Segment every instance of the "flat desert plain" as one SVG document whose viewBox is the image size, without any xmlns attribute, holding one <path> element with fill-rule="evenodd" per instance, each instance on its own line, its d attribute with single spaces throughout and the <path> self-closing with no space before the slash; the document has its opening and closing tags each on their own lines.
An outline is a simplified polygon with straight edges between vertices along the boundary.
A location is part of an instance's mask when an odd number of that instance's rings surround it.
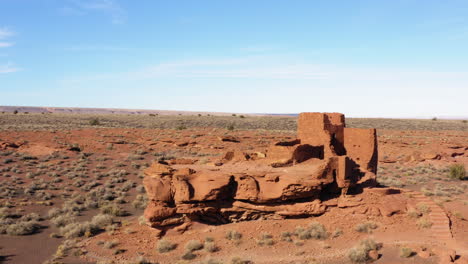
<svg viewBox="0 0 468 264">
<path fill-rule="evenodd" d="M 376 128 L 378 148 L 377 186 L 356 191 L 351 188 L 346 196 L 329 197 L 322 203 L 327 206 L 323 213 L 305 217 L 264 217 L 214 224 L 204 221 L 191 221 L 162 230 L 151 226 L 144 214 L 149 200 L 144 184 L 145 172 L 156 163 L 174 169 L 190 166 L 241 169 L 243 163 L 225 162 L 227 153 L 244 153 L 261 158 L 272 144 L 296 139 L 296 117 L 220 116 L 204 115 L 184 116 L 3 113 L 0 117 L 0 263 L 234 263 L 468 263 L 468 184 L 464 168 L 468 167 L 468 125 L 466 121 L 456 120 L 346 119 L 346 126 L 353 128 Z"/>
</svg>

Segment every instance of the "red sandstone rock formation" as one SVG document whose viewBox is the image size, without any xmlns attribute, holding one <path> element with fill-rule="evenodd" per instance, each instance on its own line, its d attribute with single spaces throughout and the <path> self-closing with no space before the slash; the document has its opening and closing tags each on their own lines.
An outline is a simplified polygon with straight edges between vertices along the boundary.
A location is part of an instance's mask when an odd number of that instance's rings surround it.
<svg viewBox="0 0 468 264">
<path fill-rule="evenodd" d="M 349 187 L 375 184 L 375 175 L 377 167 L 377 142 L 375 129 L 363 129 L 345 128 L 344 114 L 334 113 L 303 113 L 299 115 L 298 128 L 298 139 L 285 142 L 278 142 L 263 152 L 248 153 L 228 152 L 214 165 L 188 165 L 184 167 L 173 168 L 167 165 L 155 163 L 145 171 L 144 184 L 148 194 L 149 202 L 145 215 L 152 227 L 162 228 L 178 225 L 188 221 L 201 221 L 211 223 L 224 223 L 265 218 L 276 219 L 324 214 L 327 207 L 320 199 L 339 195 L 340 191 L 346 193 Z"/>
</svg>

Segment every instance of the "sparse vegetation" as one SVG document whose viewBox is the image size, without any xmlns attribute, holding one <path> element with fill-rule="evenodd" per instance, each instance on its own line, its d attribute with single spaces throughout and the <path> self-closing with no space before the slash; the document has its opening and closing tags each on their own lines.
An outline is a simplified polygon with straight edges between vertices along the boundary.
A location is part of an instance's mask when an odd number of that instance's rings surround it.
<svg viewBox="0 0 468 264">
<path fill-rule="evenodd" d="M 191 251 L 186 251 L 182 256 L 181 258 L 185 260 L 192 260 L 196 258 L 196 255 Z"/>
<path fill-rule="evenodd" d="M 37 233 L 33 238 L 44 237 L 44 243 L 51 241 L 63 242 L 55 254 L 61 257 L 68 255 L 75 256 L 87 254 L 69 241 L 77 242 L 105 231 L 105 239 L 99 248 L 109 248 L 105 254 L 121 254 L 125 243 L 109 246 L 114 240 L 113 234 L 134 236 L 142 234 L 143 227 L 130 226 L 133 219 L 143 225 L 148 224 L 143 216 L 139 217 L 147 202 L 146 191 L 141 182 L 144 176 L 143 169 L 147 168 L 154 159 L 169 163 L 176 159 L 193 159 L 198 164 L 210 163 L 220 157 L 215 151 L 177 146 L 179 142 L 203 142 L 207 139 L 198 131 L 190 129 L 195 126 L 210 126 L 220 128 L 205 131 L 210 138 L 227 133 L 239 138 L 241 142 L 255 140 L 243 135 L 244 129 L 293 130 L 295 118 L 275 118 L 249 116 L 245 120 L 237 118 L 212 116 L 197 116 L 198 121 L 185 116 L 151 118 L 152 123 L 146 119 L 146 115 L 135 117 L 110 117 L 98 115 L 100 122 L 109 127 L 169 128 L 170 132 L 160 131 L 142 132 L 138 136 L 126 137 L 140 132 L 125 129 L 108 132 L 103 129 L 89 129 L 91 115 L 84 118 L 77 115 L 62 123 L 55 123 L 50 120 L 67 120 L 55 114 L 43 119 L 34 113 L 16 116 L 27 122 L 9 123 L 10 114 L 6 113 L 2 122 L 2 130 L 52 130 L 53 144 L 60 150 L 48 155 L 26 154 L 12 148 L 0 150 L 0 179 L 8 183 L 0 186 L 0 233 L 6 235 L 28 235 Z M 430 163 L 405 162 L 405 157 L 394 155 L 397 162 L 380 164 L 378 179 L 392 186 L 410 186 L 414 190 L 420 190 L 440 204 L 450 201 L 467 204 L 465 196 L 468 184 L 452 179 L 450 167 L 441 167 L 438 162 Z M 244 238 L 240 232 L 233 230 L 227 232 L 226 237 L 231 243 L 217 243 L 210 237 L 198 243 L 202 244 L 202 251 L 187 249 L 188 257 L 192 256 L 200 263 L 221 263 L 211 259 L 204 259 L 205 255 L 221 250 L 229 250 L 240 244 L 251 245 L 251 238 L 266 250 L 268 245 L 286 246 L 296 251 L 290 255 L 308 255 L 309 245 L 335 249 L 332 239 L 326 243 L 306 241 L 312 239 L 338 238 L 343 232 L 339 227 L 329 234 L 322 224 L 311 225 L 286 231 L 265 229 L 272 233 L 259 234 L 244 233 Z M 421 228 L 429 228 L 431 224 L 428 217 L 431 208 L 426 205 L 419 205 L 406 213 Z M 96 131 L 97 136 L 90 141 L 79 139 L 81 132 L 53 130 L 59 128 L 75 129 L 88 126 L 88 130 Z M 279 137 L 271 137 L 264 131 L 260 130 L 254 134 L 263 137 L 256 146 L 266 147 Z M 401 125 L 428 130 L 427 121 L 415 124 L 392 123 L 378 124 L 387 128 Z M 456 127 L 455 123 L 440 120 L 431 124 L 434 130 Z M 348 126 L 374 126 L 371 122 L 381 122 L 374 120 L 361 120 L 349 119 Z M 372 233 L 372 226 L 365 222 L 355 226 L 358 232 Z M 2 140 L 20 142 L 24 139 L 20 136 L 2 134 Z M 188 243 L 178 253 L 170 253 L 167 257 L 181 258 Z M 451 216 L 461 220 L 464 213 L 452 211 Z M 187 131 L 174 131 L 174 127 L 182 123 Z M 280 131 L 282 138 L 294 136 L 289 132 Z M 421 142 L 410 142 L 416 147 L 425 148 Z M 191 259 L 183 259 L 176 263 L 192 263 Z M 135 213 L 135 217 L 126 218 L 127 212 Z M 41 215 L 28 215 L 36 209 Z M 54 230 L 46 233 L 41 230 L 49 227 Z M 141 261 L 136 263 L 148 263 L 142 256 Z M 231 124 L 233 132 L 226 132 Z M 353 234 L 346 231 L 346 239 Z M 39 118 L 38 123 L 30 118 Z M 382 138 L 390 141 L 396 138 Z M 37 143 L 31 139 L 32 146 Z M 457 121 L 458 125 L 467 125 Z M 252 153 L 257 150 L 252 146 Z M 122 158 L 119 153 L 126 153 Z M 244 245 L 238 248 L 243 251 Z"/>
<path fill-rule="evenodd" d="M 400 247 L 400 257 L 403 258 L 408 258 L 412 256 L 413 254 L 413 250 L 410 248 L 406 247 L 402 247 L 401 249 Z"/>
<path fill-rule="evenodd" d="M 201 250 L 203 248 L 203 244 L 200 241 L 196 240 L 189 240 L 185 246 L 186 250 L 192 252 L 197 250 Z"/>
<path fill-rule="evenodd" d="M 98 118 L 94 118 L 90 120 L 89 123 L 91 126 L 99 126 L 100 124 L 100 122 Z"/>
<path fill-rule="evenodd" d="M 463 164 L 454 164 L 449 167 L 449 178 L 454 179 L 460 180 L 464 180 L 466 176 L 466 172 L 465 168 Z"/>
<path fill-rule="evenodd" d="M 252 262 L 248 260 L 243 259 L 239 257 L 234 257 L 232 258 L 230 263 L 233 264 L 252 264 Z"/>
<path fill-rule="evenodd" d="M 216 245 L 214 241 L 205 241 L 203 247 L 205 251 L 211 253 L 215 252 L 219 250 L 218 246 Z"/>
<path fill-rule="evenodd" d="M 164 239 L 162 239 L 157 242 L 157 249 L 159 253 L 164 253 L 169 252 L 173 250 L 177 247 L 177 244 L 173 243 L 168 240 Z"/>
<path fill-rule="evenodd" d="M 301 227 L 296 227 L 295 234 L 298 238 L 303 240 L 310 239 L 326 239 L 328 236 L 328 234 L 325 227 L 320 223 L 316 222 L 311 222 L 307 228 Z"/>
<path fill-rule="evenodd" d="M 364 223 L 358 224 L 355 228 L 355 230 L 362 233 L 372 233 L 372 231 L 378 227 L 376 223 L 371 221 L 369 221 Z"/>
<path fill-rule="evenodd" d="M 234 230 L 230 230 L 227 232 L 225 237 L 229 240 L 240 240 L 242 238 L 242 234 L 239 232 Z"/>
<path fill-rule="evenodd" d="M 420 229 L 421 228 L 429 228 L 433 225 L 432 224 L 427 218 L 423 217 L 421 218 L 417 221 L 417 224 Z"/>
<path fill-rule="evenodd" d="M 275 242 L 272 235 L 266 232 L 263 232 L 257 240 L 257 244 L 261 246 L 270 246 L 274 244 L 275 244 Z"/>
<path fill-rule="evenodd" d="M 361 241 L 360 241 L 358 245 L 352 248 L 348 251 L 348 258 L 354 263 L 364 263 L 370 260 L 369 253 L 372 250 L 377 250 L 381 247 L 374 240 L 370 239 L 366 239 Z"/>
</svg>

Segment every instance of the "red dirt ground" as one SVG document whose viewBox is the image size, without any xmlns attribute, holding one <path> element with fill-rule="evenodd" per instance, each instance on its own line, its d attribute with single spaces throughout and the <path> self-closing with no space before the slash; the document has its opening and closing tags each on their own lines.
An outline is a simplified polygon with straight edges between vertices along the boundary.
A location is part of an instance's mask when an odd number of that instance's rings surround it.
<svg viewBox="0 0 468 264">
<path fill-rule="evenodd" d="M 121 224 L 114 232 L 103 232 L 89 238 L 78 238 L 77 244 L 82 253 L 55 259 L 60 263 L 94 263 L 100 261 L 130 263 L 140 256 L 155 263 L 209 263 L 207 257 L 228 264 L 234 256 L 258 263 L 350 263 L 346 253 L 361 240 L 370 237 L 382 244 L 378 259 L 373 263 L 447 263 L 446 249 L 454 249 L 457 255 L 455 263 L 468 263 L 468 182 L 448 179 L 446 167 L 453 164 L 463 164 L 468 168 L 468 133 L 460 131 L 402 131 L 378 130 L 379 168 L 378 178 L 385 184 L 402 190 L 400 196 L 406 199 L 416 199 L 416 194 L 425 193 L 430 201 L 427 205 L 434 209 L 425 216 L 434 220 L 432 228 L 418 228 L 416 220 L 403 213 L 387 216 L 372 216 L 362 209 L 374 206 L 385 206 L 384 198 L 368 192 L 353 195 L 350 199 L 362 199 L 359 206 L 343 208 L 333 207 L 322 216 L 303 219 L 273 220 L 261 220 L 214 226 L 195 223 L 184 233 L 169 231 L 164 238 L 178 244 L 176 249 L 167 253 L 157 253 L 156 246 L 158 239 L 156 230 L 137 223 L 142 211 L 131 207 L 131 203 L 137 194 L 135 187 L 127 192 L 126 199 L 128 203 L 121 205 L 133 215 L 118 218 Z M 94 180 L 104 185 L 107 179 L 95 179 L 93 174 L 114 169 L 124 169 L 129 172 L 125 179 L 141 185 L 140 170 L 132 165 L 145 166 L 155 159 L 186 158 L 203 165 L 217 159 L 227 150 L 262 151 L 275 141 L 295 138 L 295 133 L 266 131 L 229 131 L 225 129 L 200 128 L 181 130 L 120 129 L 85 129 L 69 131 L 0 132 L 0 151 L 13 153 L 0 158 L 0 169 L 16 167 L 0 174 L 1 185 L 22 189 L 34 181 L 42 179 L 47 182 L 52 182 L 51 172 L 76 167 L 82 154 L 69 150 L 73 146 L 79 146 L 81 153 L 92 153 L 84 166 L 90 178 L 83 177 L 84 182 Z M 51 258 L 64 238 L 53 238 L 48 235 L 59 232 L 46 218 L 40 224 L 46 227 L 35 234 L 24 236 L 0 235 L 0 263 L 41 263 Z M 75 180 L 62 176 L 63 181 L 55 184 L 59 188 L 45 191 L 57 195 L 50 200 L 53 205 L 39 204 L 37 198 L 20 193 L 16 195 L 0 197 L 0 205 L 8 204 L 22 215 L 33 212 L 45 217 L 52 207 L 60 207 L 64 201 L 60 195 L 67 188 L 71 188 L 70 193 L 76 192 L 85 195 L 85 191 L 73 185 Z M 293 232 L 297 226 L 305 226 L 314 221 L 322 223 L 330 234 L 326 240 L 305 240 L 303 246 L 281 240 L 281 233 L 285 231 Z M 194 240 L 204 241 L 205 237 L 212 237 L 219 248 L 218 252 L 195 251 L 195 260 L 181 261 L 187 241 Z M 444 224 L 435 214 L 439 207 L 450 219 L 449 231 L 453 237 L 445 239 L 435 235 Z M 368 221 L 376 223 L 378 227 L 371 234 L 356 232 L 355 226 Z M 270 246 L 261 246 L 256 243 L 261 232 L 268 232 L 273 236 L 274 244 Z M 242 239 L 238 242 L 227 240 L 224 234 L 229 230 L 236 230 L 242 233 Z M 414 257 L 404 258 L 399 256 L 401 247 L 410 247 L 415 253 Z M 99 211 L 87 209 L 79 217 L 79 221 L 88 220 Z M 218 137 L 231 134 L 239 139 L 240 143 L 222 142 Z M 118 240 L 118 245 L 111 249 L 105 249 L 97 242 Z M 39 171 L 41 163 L 48 166 L 32 179 L 26 173 Z M 24 155 L 36 156 L 38 164 L 30 165 Z M 53 153 L 58 153 L 69 158 L 44 159 Z M 331 235 L 339 228 L 344 233 L 336 238 Z M 12 183 L 12 177 L 18 177 L 24 183 Z M 12 147 L 2 143 L 15 143 L 18 147 Z M 13 163 L 2 162 L 10 157 Z M 123 249 L 123 253 L 115 254 L 117 249 Z M 103 165 L 107 169 L 98 169 L 99 165 Z"/>
</svg>

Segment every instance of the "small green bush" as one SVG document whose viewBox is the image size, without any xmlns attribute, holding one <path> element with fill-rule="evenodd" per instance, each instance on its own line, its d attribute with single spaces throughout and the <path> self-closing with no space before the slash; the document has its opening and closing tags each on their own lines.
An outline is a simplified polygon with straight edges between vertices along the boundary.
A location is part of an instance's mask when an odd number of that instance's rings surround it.
<svg viewBox="0 0 468 264">
<path fill-rule="evenodd" d="M 91 126 L 98 126 L 100 125 L 100 121 L 96 118 L 94 118 L 90 120 L 89 123 Z"/>
<path fill-rule="evenodd" d="M 466 176 L 466 172 L 465 168 L 463 164 L 454 164 L 449 167 L 449 178 L 453 179 L 464 180 Z"/>
</svg>

